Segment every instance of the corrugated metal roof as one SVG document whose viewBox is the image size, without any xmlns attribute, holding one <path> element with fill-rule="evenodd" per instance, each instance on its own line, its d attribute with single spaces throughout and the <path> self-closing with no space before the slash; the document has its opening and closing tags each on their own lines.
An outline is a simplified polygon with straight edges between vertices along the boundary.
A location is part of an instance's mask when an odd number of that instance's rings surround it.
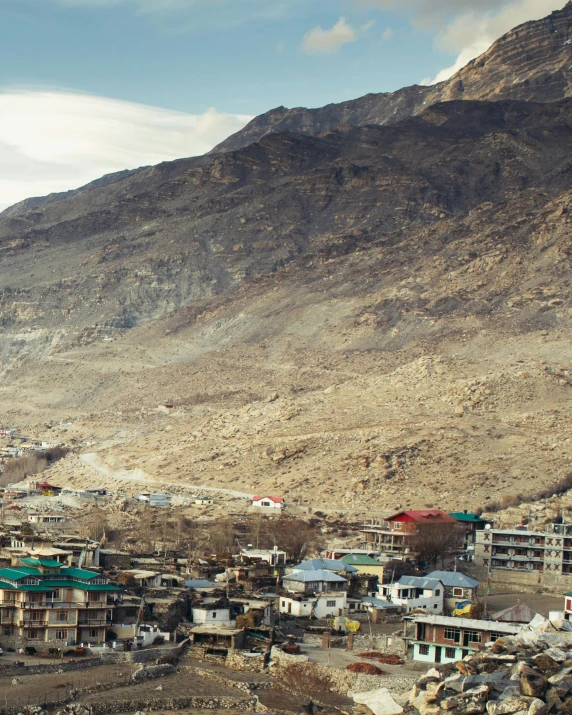
<svg viewBox="0 0 572 715">
<path fill-rule="evenodd" d="M 510 607 L 506 608 L 491 615 L 491 618 L 495 621 L 514 623 L 529 623 L 538 613 L 525 604 L 520 603 Z"/>
<path fill-rule="evenodd" d="M 442 582 L 444 586 L 450 587 L 473 588 L 478 587 L 479 583 L 478 581 L 458 572 L 441 571 L 437 570 L 428 574 L 427 577 L 430 578 L 437 579 Z"/>
<path fill-rule="evenodd" d="M 418 588 L 431 589 L 433 590 L 444 585 L 439 579 L 426 577 L 408 576 L 402 576 L 397 583 L 403 585 L 412 586 Z"/>
<path fill-rule="evenodd" d="M 347 582 L 347 580 L 338 574 L 328 570 L 322 569 L 317 569 L 313 570 L 298 570 L 283 577 L 283 581 L 289 580 L 299 582 L 317 582 L 321 581 L 328 582 Z"/>
<path fill-rule="evenodd" d="M 370 566 L 374 566 L 383 567 L 382 563 L 372 558 L 367 555 L 353 554 L 347 554 L 338 560 L 346 564 L 353 565 Z"/>
<path fill-rule="evenodd" d="M 218 585 L 205 579 L 190 579 L 185 581 L 185 585 L 187 588 L 200 590 L 203 589 L 209 589 L 218 588 Z"/>
<path fill-rule="evenodd" d="M 344 570 L 348 573 L 357 573 L 357 569 L 353 566 L 342 561 L 341 559 L 339 560 L 320 558 L 318 559 L 308 559 L 293 567 L 294 570 L 313 570 L 324 569 L 336 572 Z"/>
</svg>

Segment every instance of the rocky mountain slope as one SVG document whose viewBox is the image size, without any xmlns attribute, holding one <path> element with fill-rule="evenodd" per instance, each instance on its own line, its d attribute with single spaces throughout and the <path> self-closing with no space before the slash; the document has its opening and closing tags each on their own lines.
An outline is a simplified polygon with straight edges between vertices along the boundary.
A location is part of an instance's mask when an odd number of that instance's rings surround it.
<svg viewBox="0 0 572 715">
<path fill-rule="evenodd" d="M 131 488 L 167 483 L 282 494 L 299 505 L 376 511 L 404 506 L 475 507 L 554 484 L 569 472 L 572 369 L 570 349 L 571 284 L 572 98 L 555 101 L 455 101 L 436 104 L 391 126 L 342 126 L 314 136 L 297 132 L 275 133 L 239 149 L 115 175 L 46 202 L 32 201 L 0 214 L 0 423 L 11 423 L 36 436 L 76 443 L 77 451 L 54 467 L 53 479 L 78 486 L 107 482 Z M 157 409 L 164 399 L 175 402 L 174 410 Z"/>
<path fill-rule="evenodd" d="M 523 24 L 502 37 L 484 54 L 471 62 L 447 81 L 431 86 L 410 86 L 392 93 L 372 94 L 353 100 L 316 109 L 279 107 L 255 118 L 247 126 L 214 149 L 213 153 L 234 150 L 259 140 L 269 133 L 292 131 L 315 135 L 342 125 L 393 124 L 420 113 L 435 103 L 454 100 L 497 100 L 514 99 L 549 103 L 572 95 L 572 1 L 561 10 L 554 12 L 543 20 Z"/>
</svg>

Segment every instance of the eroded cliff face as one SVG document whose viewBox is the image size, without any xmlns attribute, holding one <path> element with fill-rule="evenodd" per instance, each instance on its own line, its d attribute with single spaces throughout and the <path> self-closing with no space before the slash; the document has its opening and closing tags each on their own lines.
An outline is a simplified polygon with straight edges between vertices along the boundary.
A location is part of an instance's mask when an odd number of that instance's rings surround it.
<svg viewBox="0 0 572 715">
<path fill-rule="evenodd" d="M 0 353 L 5 364 L 23 354 L 59 350 L 123 331 L 181 308 L 197 306 L 261 280 L 288 281 L 288 269 L 301 269 L 377 246 L 392 263 L 403 250 L 410 257 L 431 257 L 448 243 L 451 227 L 461 225 L 470 212 L 489 203 L 498 214 L 507 202 L 535 196 L 537 209 L 569 186 L 571 99 L 552 104 L 455 102 L 437 105 L 399 125 L 340 129 L 318 137 L 287 133 L 265 137 L 261 142 L 235 152 L 168 163 L 135 172 L 14 216 L 11 212 L 0 217 L 0 319 L 2 326 Z M 359 294 L 361 287 L 350 280 L 347 291 Z M 462 304 L 451 300 L 443 311 Z M 502 220 L 520 220 L 509 212 Z"/>
<path fill-rule="evenodd" d="M 552 102 L 571 96 L 572 78 L 572 2 L 542 20 L 527 23 L 514 29 L 499 39 L 480 57 L 472 61 L 449 80 L 430 87 L 418 86 L 407 87 L 392 93 L 372 94 L 353 100 L 316 109 L 279 107 L 255 118 L 243 129 L 220 144 L 212 153 L 234 150 L 254 142 L 269 133 L 288 131 L 302 132 L 315 135 L 341 125 L 393 124 L 420 113 L 435 103 L 454 100 L 493 100 L 514 99 L 538 102 Z"/>
</svg>

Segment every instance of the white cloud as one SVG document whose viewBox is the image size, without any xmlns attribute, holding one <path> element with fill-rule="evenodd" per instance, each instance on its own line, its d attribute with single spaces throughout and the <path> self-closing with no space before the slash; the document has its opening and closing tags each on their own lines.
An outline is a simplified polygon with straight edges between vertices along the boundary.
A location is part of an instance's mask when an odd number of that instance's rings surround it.
<svg viewBox="0 0 572 715">
<path fill-rule="evenodd" d="M 229 135 L 243 127 L 252 117 L 243 115 L 221 114 L 212 109 L 201 115 L 191 115 L 149 106 L 89 95 L 52 91 L 11 91 L 0 92 L 0 209 L 28 197 L 76 188 L 107 173 L 173 159 L 205 153 Z"/>
<path fill-rule="evenodd" d="M 494 41 L 514 27 L 528 21 L 541 19 L 552 11 L 562 9 L 568 0 L 355 0 L 359 3 L 379 6 L 385 9 L 392 9 L 413 14 L 413 23 L 417 26 L 435 33 L 435 47 L 439 50 L 456 54 L 454 63 L 440 71 L 434 79 L 427 78 L 421 83 L 428 84 L 447 79 L 471 60 L 486 51 Z"/>
<path fill-rule="evenodd" d="M 392 28 L 391 27 L 387 27 L 383 32 L 381 37 L 382 41 L 386 42 L 392 39 L 394 32 Z"/>
<path fill-rule="evenodd" d="M 356 42 L 358 38 L 357 33 L 352 26 L 347 23 L 345 17 L 340 17 L 337 23 L 329 30 L 325 30 L 319 25 L 310 30 L 304 37 L 302 43 L 303 50 L 308 54 L 330 54 L 336 52 L 345 44 Z"/>
<path fill-rule="evenodd" d="M 331 54 L 338 51 L 343 45 L 355 42 L 375 25 L 375 20 L 368 21 L 356 30 L 354 27 L 348 24 L 345 17 L 341 17 L 338 21 L 331 29 L 325 30 L 319 25 L 307 32 L 302 41 L 302 50 L 308 54 Z"/>
</svg>

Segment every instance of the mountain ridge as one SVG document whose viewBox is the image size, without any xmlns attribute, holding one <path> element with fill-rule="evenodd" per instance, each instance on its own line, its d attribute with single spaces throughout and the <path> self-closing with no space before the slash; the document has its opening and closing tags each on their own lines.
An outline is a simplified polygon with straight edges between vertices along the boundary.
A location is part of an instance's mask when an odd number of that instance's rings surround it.
<svg viewBox="0 0 572 715">
<path fill-rule="evenodd" d="M 289 130 L 317 134 L 339 125 L 390 124 L 419 113 L 434 103 L 463 99 L 473 100 L 514 99 L 543 102 L 549 102 L 564 98 L 572 93 L 572 71 L 570 67 L 572 54 L 572 3 L 568 2 L 565 7 L 541 20 L 527 22 L 513 29 L 500 38 L 481 56 L 471 61 L 448 80 L 432 86 L 411 85 L 391 93 L 377 94 L 371 93 L 356 99 L 315 109 L 278 107 L 255 118 L 245 127 L 215 147 L 210 153 L 232 150 L 256 141 L 266 134 Z M 567 44 L 557 46 L 567 48 L 560 60 L 554 50 L 559 42 Z M 546 59 L 551 56 L 555 60 L 547 65 Z"/>
</svg>

